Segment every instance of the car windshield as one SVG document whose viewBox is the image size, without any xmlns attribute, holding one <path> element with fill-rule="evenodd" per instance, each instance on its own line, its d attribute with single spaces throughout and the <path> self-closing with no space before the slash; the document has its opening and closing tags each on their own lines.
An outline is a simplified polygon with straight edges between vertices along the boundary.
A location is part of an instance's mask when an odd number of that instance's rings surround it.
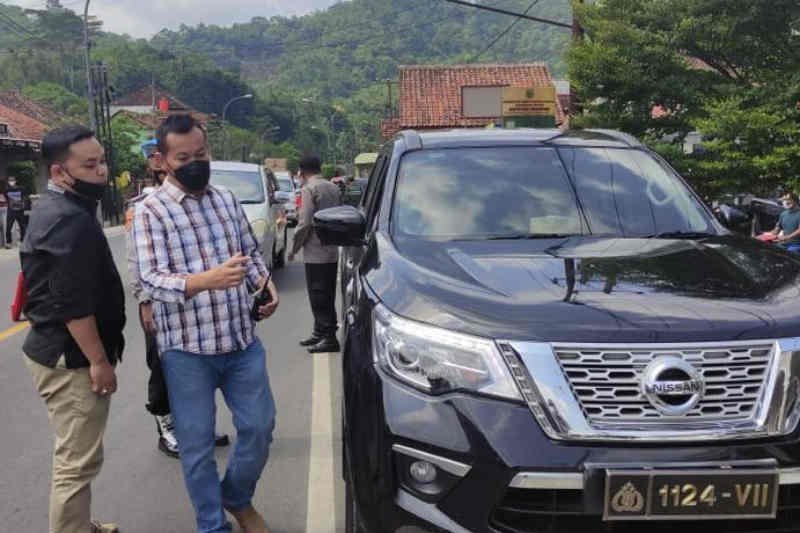
<svg viewBox="0 0 800 533">
<path fill-rule="evenodd" d="M 404 157 L 400 167 L 392 216 L 392 228 L 396 235 L 434 239 L 475 239 L 542 238 L 578 235 L 648 236 L 714 232 L 714 226 L 699 202 L 668 167 L 645 151 L 628 149 L 569 147 L 492 147 L 412 151 Z"/>
<path fill-rule="evenodd" d="M 265 202 L 264 184 L 261 175 L 258 171 L 235 170 L 225 170 L 212 168 L 211 173 L 211 180 L 212 184 L 225 188 L 231 191 L 242 204 L 259 204 Z"/>
<path fill-rule="evenodd" d="M 284 178 L 278 177 L 277 180 L 280 193 L 281 192 L 293 192 L 293 187 L 292 182 L 290 178 Z"/>
</svg>

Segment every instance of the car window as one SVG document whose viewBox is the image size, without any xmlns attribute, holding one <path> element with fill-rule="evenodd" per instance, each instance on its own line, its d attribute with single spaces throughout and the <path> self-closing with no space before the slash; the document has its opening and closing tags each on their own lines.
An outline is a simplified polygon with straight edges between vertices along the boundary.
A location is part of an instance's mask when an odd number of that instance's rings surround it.
<svg viewBox="0 0 800 533">
<path fill-rule="evenodd" d="M 569 173 L 573 179 L 592 232 L 596 234 L 608 234 L 626 236 L 639 236 L 675 232 L 707 232 L 714 231 L 709 219 L 697 200 L 671 170 L 650 154 L 641 150 L 605 148 L 561 148 L 561 153 Z"/>
<path fill-rule="evenodd" d="M 293 186 L 290 178 L 277 178 L 278 188 L 279 192 L 293 192 Z"/>
<path fill-rule="evenodd" d="M 367 232 L 372 232 L 375 228 L 376 223 L 385 184 L 387 171 L 391 160 L 388 156 L 384 156 L 378 167 L 376 164 L 376 171 L 370 179 L 370 183 L 372 186 L 372 192 L 365 205 L 365 213 L 367 220 Z"/>
<path fill-rule="evenodd" d="M 401 162 L 393 208 L 393 232 L 404 235 L 431 238 L 485 238 L 551 234 L 579 234 L 584 230 L 576 200 L 567 175 L 555 149 L 547 147 L 502 147 L 498 148 L 467 148 L 417 151 L 406 155 Z"/>
<path fill-rule="evenodd" d="M 386 162 L 387 158 L 384 155 L 380 156 L 372 170 L 372 171 L 367 183 L 367 187 L 365 192 L 362 196 L 361 207 L 365 214 L 370 203 L 375 194 L 375 191 L 377 187 L 377 177 L 381 172 Z"/>
<path fill-rule="evenodd" d="M 225 170 L 212 168 L 211 173 L 211 183 L 229 190 L 233 193 L 242 204 L 256 204 L 265 202 L 265 192 L 261 173 L 257 170 L 250 171 L 246 170 Z"/>
</svg>

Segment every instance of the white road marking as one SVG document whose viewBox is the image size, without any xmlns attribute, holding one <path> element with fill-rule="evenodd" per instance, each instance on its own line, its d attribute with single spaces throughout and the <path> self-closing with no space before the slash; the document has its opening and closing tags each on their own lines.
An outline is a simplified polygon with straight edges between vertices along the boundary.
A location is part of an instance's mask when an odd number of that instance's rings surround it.
<svg viewBox="0 0 800 533">
<path fill-rule="evenodd" d="M 313 355 L 312 405 L 311 424 L 311 440 L 309 462 L 307 515 L 305 532 L 310 533 L 333 533 L 335 529 L 335 500 L 332 410 L 333 399 L 331 394 L 329 357 L 324 354 Z"/>
</svg>

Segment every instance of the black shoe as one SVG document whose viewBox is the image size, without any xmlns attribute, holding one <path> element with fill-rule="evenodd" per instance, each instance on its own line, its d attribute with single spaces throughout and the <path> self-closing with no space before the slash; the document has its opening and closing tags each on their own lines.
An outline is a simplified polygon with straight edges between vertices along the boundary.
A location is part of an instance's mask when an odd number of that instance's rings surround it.
<svg viewBox="0 0 800 533">
<path fill-rule="evenodd" d="M 224 447 L 229 445 L 230 444 L 230 440 L 227 434 L 218 434 L 216 435 L 215 436 L 215 446 L 218 447 Z"/>
<path fill-rule="evenodd" d="M 336 338 L 330 338 L 328 339 L 324 339 L 320 341 L 316 344 L 312 346 L 308 347 L 308 352 L 312 354 L 319 353 L 338 353 L 340 350 L 340 344 Z"/>
<path fill-rule="evenodd" d="M 315 345 L 319 343 L 324 338 L 314 335 L 313 334 L 310 338 L 300 341 L 300 346 L 307 347 Z"/>
</svg>

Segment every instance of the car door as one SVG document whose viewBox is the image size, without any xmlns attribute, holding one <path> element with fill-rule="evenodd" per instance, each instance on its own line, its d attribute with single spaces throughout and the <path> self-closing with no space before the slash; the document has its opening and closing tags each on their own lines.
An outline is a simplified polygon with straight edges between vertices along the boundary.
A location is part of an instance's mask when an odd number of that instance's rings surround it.
<svg viewBox="0 0 800 533">
<path fill-rule="evenodd" d="M 342 291 L 342 306 L 345 329 L 349 326 L 354 319 L 353 312 L 353 306 L 357 303 L 360 289 L 360 282 L 358 278 L 358 270 L 366 250 L 366 245 L 343 248 L 340 270 Z M 370 176 L 365 192 L 362 196 L 359 209 L 365 217 L 367 222 L 367 233 L 368 239 L 375 229 L 377 222 L 377 217 L 382 196 L 383 184 L 387 174 L 391 157 L 391 151 L 381 153 Z"/>
</svg>

